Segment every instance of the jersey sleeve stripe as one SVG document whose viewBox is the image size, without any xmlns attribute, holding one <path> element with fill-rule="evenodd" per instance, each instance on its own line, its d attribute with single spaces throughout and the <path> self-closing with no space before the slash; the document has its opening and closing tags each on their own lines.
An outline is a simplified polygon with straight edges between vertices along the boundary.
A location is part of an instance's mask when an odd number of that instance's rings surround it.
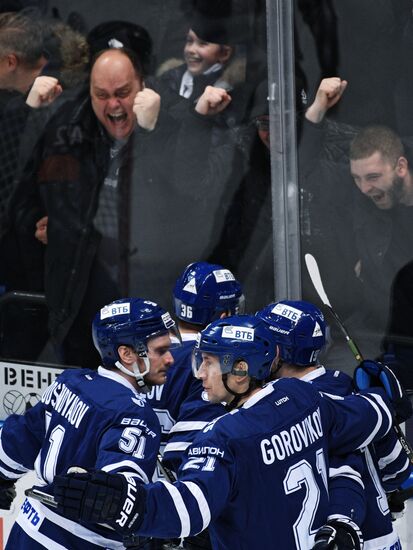
<svg viewBox="0 0 413 550">
<path fill-rule="evenodd" d="M 396 472 L 395 473 L 383 476 L 382 480 L 383 482 L 396 478 L 399 474 L 404 472 L 409 466 L 410 462 L 408 458 L 407 458 L 402 468 L 400 469 Z"/>
<path fill-rule="evenodd" d="M 349 478 L 357 482 L 364 488 L 364 484 L 361 478 L 361 474 L 349 466 L 343 466 L 339 468 L 329 468 L 329 479 L 340 477 L 344 477 Z"/>
<path fill-rule="evenodd" d="M 180 421 L 175 424 L 171 429 L 169 433 L 173 433 L 186 431 L 201 430 L 205 428 L 208 423 L 209 422 L 195 421 Z"/>
<path fill-rule="evenodd" d="M 182 482 L 187 487 L 194 497 L 197 502 L 202 518 L 203 523 L 202 532 L 208 526 L 211 520 L 211 514 L 209 506 L 207 501 L 202 491 L 198 485 L 193 482 Z"/>
<path fill-rule="evenodd" d="M 80 538 L 78 548 L 81 548 L 81 540 L 86 541 L 89 543 L 118 550 L 121 550 L 125 548 L 122 542 L 107 538 L 97 533 L 78 523 L 68 519 L 54 512 L 38 501 L 28 497 L 29 502 L 42 518 L 45 518 L 54 524 Z M 47 548 L 54 550 L 55 546 L 52 544 L 48 544 Z M 24 527 L 22 521 L 20 524 L 27 533 L 31 536 L 29 532 Z M 22 517 L 23 513 L 20 513 L 18 517 Z M 55 545 L 59 549 L 60 546 Z"/>
<path fill-rule="evenodd" d="M 164 453 L 176 451 L 185 451 L 191 444 L 191 442 L 171 442 L 173 443 L 169 443 L 165 446 Z"/>
<path fill-rule="evenodd" d="M 383 469 L 397 459 L 400 454 L 402 450 L 402 447 L 399 441 L 397 441 L 392 451 L 388 455 L 383 457 L 379 459 L 378 464 L 381 471 Z"/>
<path fill-rule="evenodd" d="M 145 472 L 134 462 L 129 460 L 125 460 L 117 463 L 107 465 L 101 468 L 104 472 L 112 472 L 121 468 L 126 468 L 129 474 L 131 469 L 138 474 L 142 479 L 145 483 L 149 483 L 149 480 Z"/>
<path fill-rule="evenodd" d="M 175 508 L 181 523 L 181 532 L 178 538 L 187 537 L 190 533 L 191 523 L 189 514 L 182 497 L 178 489 L 172 484 L 162 480 L 158 481 L 163 484 L 169 493 L 173 502 Z"/>
<path fill-rule="evenodd" d="M 19 479 L 23 474 L 23 472 L 19 473 L 16 473 L 6 469 L 0 466 L 0 473 L 4 475 L 3 476 L 11 480 Z"/>
<path fill-rule="evenodd" d="M 5 453 L 1 440 L 2 429 L 0 432 L 0 460 L 5 466 L 20 472 L 25 473 L 30 471 L 21 464 L 15 461 Z"/>
<path fill-rule="evenodd" d="M 363 396 L 371 399 L 369 400 L 373 399 L 377 402 L 380 407 L 381 411 L 383 411 L 387 417 L 388 419 L 388 428 L 385 433 L 388 433 L 393 425 L 393 418 L 392 413 L 388 406 L 386 404 L 382 397 L 378 394 L 377 394 L 372 393 L 367 396 Z"/>
<path fill-rule="evenodd" d="M 364 447 L 371 443 L 377 434 L 383 426 L 383 417 L 380 408 L 377 403 L 374 402 L 374 400 L 365 395 L 361 395 L 359 396 L 368 401 L 376 412 L 377 414 L 377 420 L 376 424 L 374 428 L 367 439 L 363 442 L 357 447 L 359 449 Z M 389 419 L 389 425 L 385 432 L 387 434 L 392 424 L 391 418 Z M 388 412 L 387 408 L 385 406 L 382 400 L 382 406 Z M 377 397 L 379 396 L 374 396 Z"/>
</svg>

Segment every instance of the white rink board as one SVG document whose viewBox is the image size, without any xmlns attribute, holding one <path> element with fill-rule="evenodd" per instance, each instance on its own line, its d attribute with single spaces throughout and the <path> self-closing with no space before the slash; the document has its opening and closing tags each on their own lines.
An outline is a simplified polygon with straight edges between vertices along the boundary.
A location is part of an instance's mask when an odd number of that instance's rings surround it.
<svg viewBox="0 0 413 550">
<path fill-rule="evenodd" d="M 43 366 L 3 361 L 0 361 L 0 420 L 4 420 L 10 413 L 22 414 L 29 408 L 37 403 L 44 391 L 64 369 L 51 366 Z"/>
</svg>

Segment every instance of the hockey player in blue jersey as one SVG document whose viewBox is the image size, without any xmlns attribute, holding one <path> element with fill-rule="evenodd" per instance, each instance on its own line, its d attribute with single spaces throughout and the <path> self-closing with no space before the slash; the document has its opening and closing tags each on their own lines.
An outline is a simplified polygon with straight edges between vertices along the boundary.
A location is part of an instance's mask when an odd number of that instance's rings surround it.
<svg viewBox="0 0 413 550">
<path fill-rule="evenodd" d="M 210 423 L 197 437 L 187 452 L 176 482 L 172 484 L 164 481 L 144 485 L 126 479 L 118 474 L 100 472 L 59 476 L 55 478 L 54 491 L 60 513 L 78 520 L 108 523 L 123 533 L 135 532 L 158 537 L 183 537 L 200 532 L 209 526 L 213 548 L 223 550 L 271 550 L 275 548 L 308 550 L 313 545 L 315 533 L 325 524 L 329 509 L 327 478 L 330 452 L 347 453 L 385 435 L 392 427 L 392 414 L 385 404 L 385 394 L 379 392 L 361 396 L 355 395 L 336 400 L 325 397 L 309 385 L 296 379 L 283 379 L 264 385 L 271 372 L 276 355 L 276 348 L 268 324 L 256 316 L 241 315 L 215 321 L 202 331 L 194 352 L 194 369 L 211 401 L 237 403 L 232 411 Z"/>
<path fill-rule="evenodd" d="M 178 335 L 169 313 L 155 303 L 136 298 L 116 301 L 102 308 L 93 321 L 93 340 L 103 362 L 98 371 L 85 369 L 68 369 L 45 391 L 40 402 L 23 415 L 13 415 L 7 418 L 0 434 L 0 475 L 4 483 L 16 480 L 29 470 L 36 470 L 39 488 L 47 494 L 47 484 L 52 482 L 55 475 L 66 473 L 72 465 L 85 470 L 116 473 L 119 479 L 127 479 L 131 482 L 146 483 L 151 479 L 156 463 L 160 440 L 159 422 L 151 407 L 146 404 L 141 391 L 154 384 L 162 384 L 173 361 L 170 351 L 171 338 Z M 106 526 L 91 525 L 83 522 L 77 523 L 63 516 L 51 506 L 28 497 L 24 502 L 9 537 L 6 548 L 10 550 L 57 548 L 91 550 L 100 548 L 123 549 L 122 537 Z"/>
<path fill-rule="evenodd" d="M 290 377 L 298 378 L 311 384 L 316 388 L 331 395 L 343 396 L 352 393 L 354 389 L 352 378 L 343 372 L 327 370 L 318 361 L 318 357 L 325 344 L 326 324 L 321 311 L 312 304 L 304 301 L 283 301 L 266 306 L 256 314 L 268 323 L 274 335 L 274 339 L 278 346 L 278 354 L 274 373 L 277 378 Z M 365 550 L 399 550 L 401 547 L 398 535 L 394 530 L 387 501 L 386 494 L 395 490 L 409 477 L 410 469 L 409 459 L 397 438 L 395 433 L 392 429 L 386 437 L 363 450 L 364 472 L 362 478 L 365 490 L 366 504 L 366 515 L 360 527 L 363 534 Z M 333 464 L 329 471 L 330 509 L 329 522 L 316 537 L 318 544 L 314 548 L 328 548 L 321 543 L 340 536 L 340 518 L 350 516 L 353 505 L 352 498 L 347 498 L 347 492 L 351 493 L 351 477 L 345 477 L 346 468 L 342 465 L 336 469 Z"/>
<path fill-rule="evenodd" d="M 244 300 L 241 285 L 230 271 L 219 265 L 206 262 L 195 262 L 187 266 L 176 282 L 173 291 L 174 311 L 183 344 L 172 351 L 174 364 L 169 371 L 166 383 L 161 386 L 154 386 L 147 395 L 147 399 L 159 417 L 162 433 L 162 443 L 168 442 L 162 452 L 165 464 L 171 471 L 177 471 L 184 451 L 190 444 L 198 431 L 204 428 L 209 421 L 227 412 L 221 403 L 210 404 L 199 380 L 192 375 L 191 357 L 198 333 L 214 320 L 243 312 Z"/>
</svg>

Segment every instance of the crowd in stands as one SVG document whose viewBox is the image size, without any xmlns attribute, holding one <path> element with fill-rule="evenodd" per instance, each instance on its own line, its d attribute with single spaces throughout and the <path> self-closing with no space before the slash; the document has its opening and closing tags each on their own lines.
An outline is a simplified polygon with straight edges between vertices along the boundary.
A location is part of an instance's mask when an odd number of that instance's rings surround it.
<svg viewBox="0 0 413 550">
<path fill-rule="evenodd" d="M 46 310 L 10 307 L 2 309 L 2 356 L 33 360 L 44 358 L 65 364 L 94 364 L 99 361 L 87 331 L 97 307 L 123 295 L 146 295 L 169 307 L 169 287 L 188 262 L 206 260 L 228 265 L 246 286 L 252 311 L 274 298 L 274 274 L 271 173 L 271 145 L 265 36 L 265 6 L 258 1 L 253 9 L 241 1 L 182 0 L 170 16 L 170 22 L 179 21 L 169 59 L 134 13 L 134 22 L 114 18 L 89 26 L 76 11 L 64 21 L 58 9 L 19 2 L 1 5 L 0 22 L 0 114 L 2 131 L 0 137 L 0 286 L 3 294 L 18 290 L 45 294 Z M 335 7 L 331 2 L 296 2 L 296 100 L 302 255 L 309 251 L 317 257 L 329 296 L 369 351 L 409 363 L 410 265 L 410 188 L 408 111 L 411 71 L 406 52 L 411 39 L 411 11 L 407 1 Z M 377 68 L 371 48 L 364 49 L 357 62 L 348 60 L 357 40 L 361 46 L 389 20 L 392 24 L 379 46 L 391 45 Z M 351 9 L 358 10 L 367 33 L 346 44 Z M 302 24 L 308 25 L 319 70 L 310 75 L 306 67 L 306 39 Z M 303 270 L 303 297 L 315 298 L 312 286 Z M 384 166 L 389 172 L 385 183 L 372 183 Z M 371 157 L 380 157 L 377 166 L 364 166 Z M 174 47 L 178 27 L 180 49 Z M 391 140 L 393 153 L 383 150 Z M 25 335 L 24 351 L 17 343 Z"/>
</svg>

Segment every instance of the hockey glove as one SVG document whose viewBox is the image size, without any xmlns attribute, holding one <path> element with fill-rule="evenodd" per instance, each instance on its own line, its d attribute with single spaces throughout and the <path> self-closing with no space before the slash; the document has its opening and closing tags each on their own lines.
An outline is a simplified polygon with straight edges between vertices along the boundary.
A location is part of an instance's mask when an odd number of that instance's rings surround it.
<svg viewBox="0 0 413 550">
<path fill-rule="evenodd" d="M 390 400 L 395 413 L 395 418 L 397 423 L 405 422 L 412 414 L 412 405 L 409 398 L 405 394 L 399 381 L 393 372 L 389 367 L 382 363 L 370 360 L 363 360 L 354 372 L 354 381 L 357 389 L 361 391 L 368 390 L 373 387 L 383 387 Z"/>
<path fill-rule="evenodd" d="M 412 487 L 406 489 L 399 489 L 387 494 L 387 499 L 392 521 L 394 521 L 402 517 L 403 517 L 405 509 L 405 501 L 410 498 L 413 494 Z"/>
<path fill-rule="evenodd" d="M 0 509 L 5 510 L 10 510 L 12 502 L 16 496 L 15 484 L 14 481 L 5 479 L 0 477 Z"/>
<path fill-rule="evenodd" d="M 142 521 L 145 508 L 146 495 L 145 491 L 136 478 L 131 475 L 111 474 L 99 470 L 93 473 L 78 473 L 55 477 L 53 482 L 55 498 L 58 504 L 57 511 L 72 520 L 93 523 L 107 523 L 123 535 L 127 535 L 137 530 Z"/>
<path fill-rule="evenodd" d="M 363 540 L 361 532 L 357 525 L 350 520 L 346 520 L 344 518 L 330 520 L 316 532 L 314 543 L 313 550 L 361 550 L 363 547 Z"/>
</svg>

